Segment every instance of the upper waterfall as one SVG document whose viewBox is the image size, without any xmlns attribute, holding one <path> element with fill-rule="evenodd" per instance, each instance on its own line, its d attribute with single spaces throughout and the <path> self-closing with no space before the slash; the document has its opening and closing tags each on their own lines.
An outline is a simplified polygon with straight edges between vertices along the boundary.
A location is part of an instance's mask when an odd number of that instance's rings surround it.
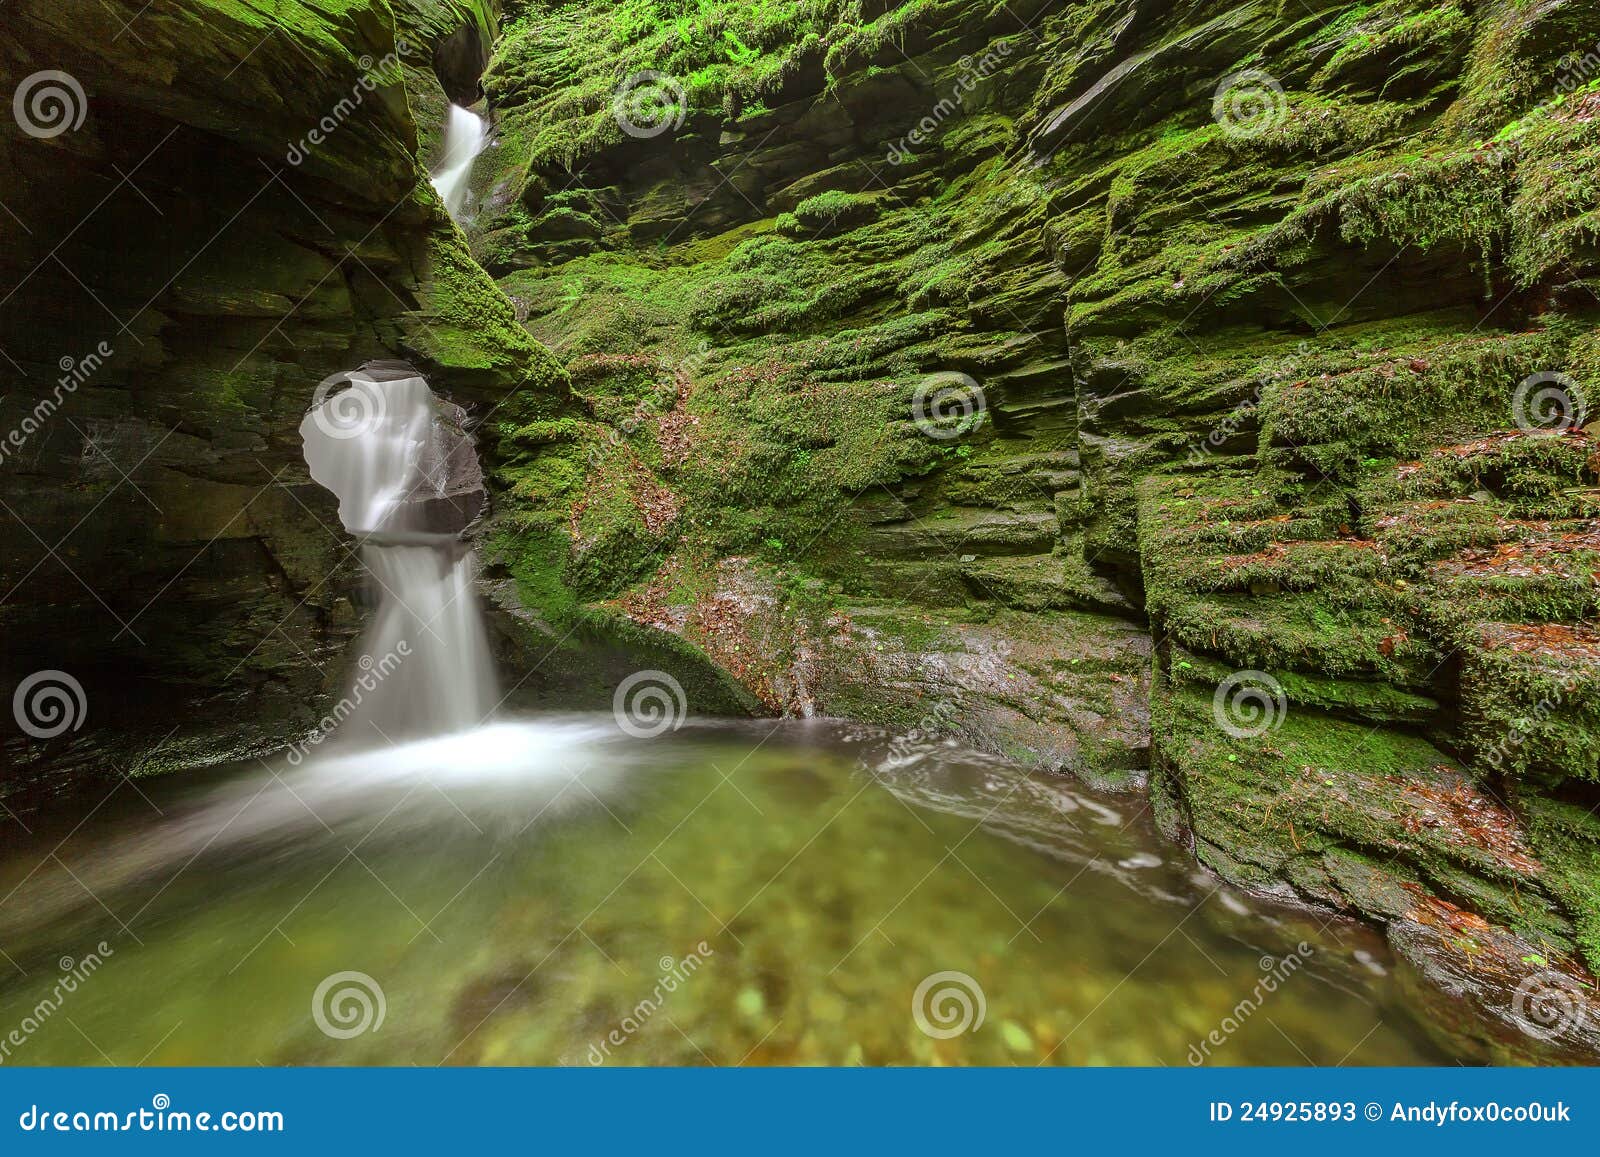
<svg viewBox="0 0 1600 1157">
<path fill-rule="evenodd" d="M 459 219 L 465 206 L 472 164 L 487 142 L 487 123 L 483 118 L 458 105 L 452 104 L 444 135 L 444 155 L 442 167 L 431 179 L 452 218 Z"/>
</svg>

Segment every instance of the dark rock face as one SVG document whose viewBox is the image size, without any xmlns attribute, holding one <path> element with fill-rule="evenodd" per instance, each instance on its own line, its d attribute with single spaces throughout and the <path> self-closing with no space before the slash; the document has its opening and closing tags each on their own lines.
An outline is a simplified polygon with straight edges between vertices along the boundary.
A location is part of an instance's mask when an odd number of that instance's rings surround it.
<svg viewBox="0 0 1600 1157">
<path fill-rule="evenodd" d="M 43 743 L 6 728 L 3 743 L 9 789 L 43 777 L 52 785 L 222 758 L 292 736 L 341 677 L 341 658 L 366 602 L 351 540 L 340 527 L 329 495 L 307 476 L 296 430 L 319 380 L 371 358 L 414 353 L 442 391 L 476 385 L 452 374 L 450 349 L 420 350 L 413 338 L 445 309 L 431 273 L 437 238 L 453 232 L 422 180 L 408 88 L 424 87 L 435 44 L 490 20 L 486 8 L 452 3 L 401 5 L 398 26 L 387 4 L 299 7 L 278 18 L 232 0 L 163 4 L 25 1 L 8 6 L 0 44 L 7 98 L 39 70 L 59 70 L 70 111 L 62 131 L 44 136 L 9 116 L 0 130 L 0 202 L 5 205 L 0 294 L 0 430 L 22 432 L 0 463 L 0 544 L 7 690 L 36 669 L 62 669 L 83 684 L 91 725 Z"/>
</svg>

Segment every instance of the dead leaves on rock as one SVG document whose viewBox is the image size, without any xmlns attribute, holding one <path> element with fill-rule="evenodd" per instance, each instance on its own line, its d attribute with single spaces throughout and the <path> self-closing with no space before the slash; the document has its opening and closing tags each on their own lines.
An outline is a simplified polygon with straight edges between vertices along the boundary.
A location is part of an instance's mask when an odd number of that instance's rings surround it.
<svg viewBox="0 0 1600 1157">
<path fill-rule="evenodd" d="M 1389 778 L 1415 807 L 1400 818 L 1401 826 L 1414 835 L 1427 831 L 1442 836 L 1451 843 L 1476 848 L 1489 854 L 1505 866 L 1527 876 L 1536 876 L 1544 870 L 1544 865 L 1527 851 L 1521 824 L 1510 809 L 1465 781 L 1447 782 L 1457 773 L 1446 764 L 1433 769 L 1443 777 L 1438 784 Z"/>
</svg>

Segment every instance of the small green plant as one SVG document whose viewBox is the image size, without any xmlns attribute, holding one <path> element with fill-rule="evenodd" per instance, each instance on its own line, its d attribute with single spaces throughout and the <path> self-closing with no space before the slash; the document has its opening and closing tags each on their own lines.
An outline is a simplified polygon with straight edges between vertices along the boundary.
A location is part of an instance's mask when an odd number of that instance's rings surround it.
<svg viewBox="0 0 1600 1157">
<path fill-rule="evenodd" d="M 583 284 L 581 278 L 569 278 L 563 284 L 561 303 L 556 312 L 564 315 L 581 299 L 583 291 Z"/>
<path fill-rule="evenodd" d="M 723 33 L 724 47 L 724 52 L 730 62 L 738 66 L 745 66 L 753 63 L 760 55 L 758 50 L 748 47 L 732 29 L 725 29 Z"/>
</svg>

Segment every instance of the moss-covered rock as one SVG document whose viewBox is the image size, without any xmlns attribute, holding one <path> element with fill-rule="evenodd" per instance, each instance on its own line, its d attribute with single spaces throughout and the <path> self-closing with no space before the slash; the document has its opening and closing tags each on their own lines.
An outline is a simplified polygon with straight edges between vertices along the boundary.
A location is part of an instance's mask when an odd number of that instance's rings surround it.
<svg viewBox="0 0 1600 1157">
<path fill-rule="evenodd" d="M 1564 675 L 1499 640 L 1558 634 L 1595 614 L 1596 457 L 1582 433 L 1538 431 L 1523 385 L 1599 374 L 1589 181 L 1595 98 L 1555 49 L 1600 37 L 1594 17 L 1572 5 L 1336 4 L 1301 14 L 1270 5 L 1155 8 L 1110 1 L 1037 12 L 1034 42 L 959 3 L 829 4 L 782 22 L 734 7 L 527 6 L 500 46 L 486 82 L 501 130 L 505 207 L 478 224 L 527 330 L 571 363 L 582 413 L 576 430 L 509 432 L 502 515 L 520 585 L 536 603 L 613 612 L 692 642 L 773 710 L 823 709 L 947 733 L 1056 765 L 1141 763 L 1145 725 L 1123 691 L 1145 694 L 1133 619 L 1154 641 L 1155 799 L 1169 826 L 1232 878 L 1415 926 L 1419 891 L 1594 966 L 1582 844 L 1535 836 L 1526 801 L 1592 790 L 1591 707 L 1581 678 L 1560 709 L 1533 710 Z M 1290 715 L 1281 733 L 1250 745 L 1218 727 L 1208 707 L 1216 687 L 1240 669 L 1271 676 Z M 631 136 L 612 107 L 617 83 L 648 69 L 682 114 L 655 135 Z M 1051 674 L 1105 647 L 1109 666 L 1051 689 Z M 973 647 L 995 657 L 994 685 L 958 672 Z M 1109 748 L 1090 716 L 1108 711 L 1131 723 Z M 960 703 L 960 722 L 929 711 L 928 700 Z M 1559 74 L 1559 101 L 1532 80 Z"/>
</svg>

